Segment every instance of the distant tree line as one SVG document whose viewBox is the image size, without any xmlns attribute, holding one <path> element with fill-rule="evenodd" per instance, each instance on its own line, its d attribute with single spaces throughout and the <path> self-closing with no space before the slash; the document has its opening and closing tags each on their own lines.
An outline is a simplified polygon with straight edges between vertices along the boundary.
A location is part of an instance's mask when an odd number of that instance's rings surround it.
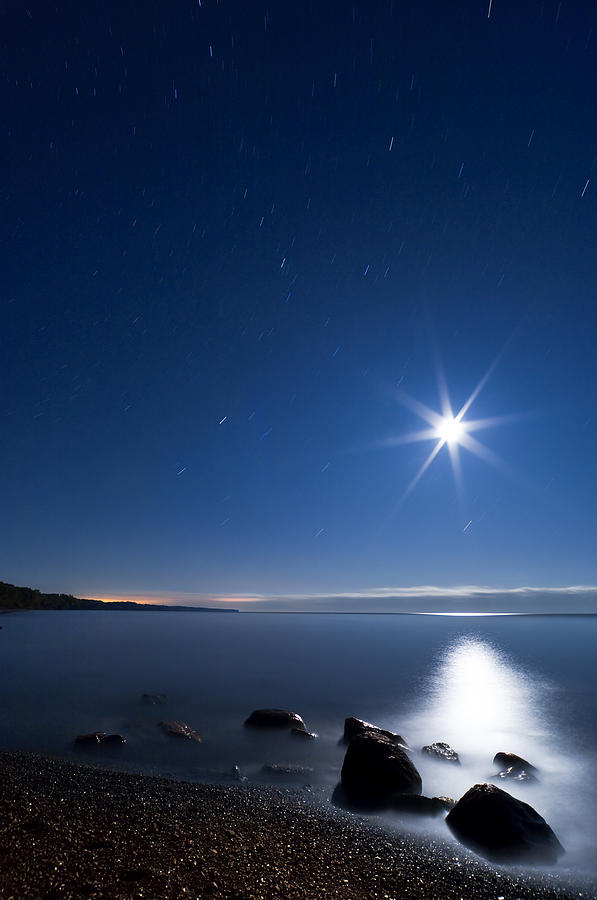
<svg viewBox="0 0 597 900">
<path fill-rule="evenodd" d="M 181 611 L 239 612 L 238 610 L 188 606 L 173 606 L 162 604 L 147 604 L 130 601 L 117 601 L 107 602 L 91 599 L 78 598 L 68 594 L 44 593 L 38 590 L 0 582 L 0 609 L 47 610 L 95 610 L 99 609 L 124 610 Z"/>
<path fill-rule="evenodd" d="M 77 598 L 68 594 L 61 594 L 43 593 L 38 590 L 0 582 L 0 609 L 96 609 L 104 606 L 103 601 Z"/>
</svg>

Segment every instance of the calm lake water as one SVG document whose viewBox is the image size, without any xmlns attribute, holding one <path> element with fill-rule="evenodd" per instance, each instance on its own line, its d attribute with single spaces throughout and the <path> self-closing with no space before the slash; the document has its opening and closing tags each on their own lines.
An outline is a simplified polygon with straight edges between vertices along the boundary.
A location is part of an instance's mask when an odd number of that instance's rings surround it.
<svg viewBox="0 0 597 900">
<path fill-rule="evenodd" d="M 401 733 L 414 749 L 436 740 L 448 741 L 461 755 L 461 768 L 415 756 L 426 794 L 458 797 L 475 782 L 491 779 L 493 755 L 499 750 L 517 752 L 540 768 L 540 784 L 503 787 L 535 807 L 545 817 L 567 849 L 566 869 L 597 874 L 594 852 L 597 823 L 597 617 L 462 617 L 397 615 L 149 613 L 105 612 L 28 612 L 1 616 L 0 747 L 39 751 L 155 773 L 201 780 L 226 780 L 235 764 L 250 781 L 276 780 L 261 771 L 265 763 L 313 767 L 312 772 L 281 783 L 310 784 L 330 792 L 338 780 L 345 747 L 338 743 L 346 716 L 355 715 Z M 297 710 L 320 740 L 309 742 L 284 734 L 256 733 L 242 727 L 252 709 L 266 705 Z M 122 733 L 127 745 L 74 751 L 73 736 L 95 730 Z M 162 718 L 183 720 L 203 735 L 201 745 L 167 737 L 156 725 Z M 149 706 L 140 699 L 144 691 L 168 695 L 163 706 Z M 450 840 L 443 822 L 412 826 L 430 828 Z"/>
</svg>

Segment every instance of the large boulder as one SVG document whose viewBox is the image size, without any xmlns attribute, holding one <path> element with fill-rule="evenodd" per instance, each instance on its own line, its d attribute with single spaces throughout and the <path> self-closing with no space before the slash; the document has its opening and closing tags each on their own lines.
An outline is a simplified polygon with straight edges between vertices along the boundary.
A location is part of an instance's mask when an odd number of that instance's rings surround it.
<svg viewBox="0 0 597 900">
<path fill-rule="evenodd" d="M 258 709 L 253 711 L 243 724 L 247 727 L 256 728 L 274 728 L 285 729 L 298 728 L 302 730 L 306 730 L 306 726 L 301 716 L 296 713 L 287 710 L 279 709 Z"/>
<path fill-rule="evenodd" d="M 350 799 L 359 804 L 383 807 L 390 806 L 394 797 L 399 794 L 420 794 L 422 789 L 421 776 L 412 762 L 400 746 L 384 735 L 371 733 L 356 735 L 350 742 L 346 752 L 341 774 L 342 786 Z"/>
<path fill-rule="evenodd" d="M 427 755 L 435 759 L 458 764 L 460 763 L 458 753 L 445 742 L 435 742 L 430 745 L 422 746 L 421 751 Z"/>
<path fill-rule="evenodd" d="M 446 817 L 447 824 L 461 843 L 488 859 L 497 862 L 515 862 L 525 864 L 550 864 L 555 862 L 565 851 L 549 825 L 530 805 L 519 800 L 494 785 L 488 784 L 476 784 L 463 795 Z"/>
<path fill-rule="evenodd" d="M 349 717 L 345 719 L 343 739 L 348 744 L 354 737 L 365 734 L 371 734 L 385 737 L 394 743 L 398 744 L 408 750 L 408 745 L 402 736 L 368 722 L 355 717 Z"/>
</svg>

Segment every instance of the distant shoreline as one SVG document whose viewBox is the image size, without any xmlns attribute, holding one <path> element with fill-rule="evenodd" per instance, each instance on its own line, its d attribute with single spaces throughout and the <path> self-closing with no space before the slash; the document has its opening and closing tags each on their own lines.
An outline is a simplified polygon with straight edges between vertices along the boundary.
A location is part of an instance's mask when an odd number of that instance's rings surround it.
<svg viewBox="0 0 597 900">
<path fill-rule="evenodd" d="M 9 613 L 28 612 L 105 612 L 109 611 L 128 612 L 135 612 L 151 610 L 157 612 L 237 613 L 242 616 L 257 615 L 281 615 L 296 616 L 300 615 L 321 616 L 329 615 L 338 616 L 422 616 L 438 618 L 464 619 L 527 618 L 597 618 L 597 612 L 458 612 L 448 611 L 442 612 L 412 611 L 324 610 L 256 610 L 233 608 L 178 606 L 147 604 L 135 604 L 130 607 L 110 603 L 106 603 L 101 607 L 86 608 L 46 607 L 20 607 L 0 608 L 0 615 Z"/>
</svg>

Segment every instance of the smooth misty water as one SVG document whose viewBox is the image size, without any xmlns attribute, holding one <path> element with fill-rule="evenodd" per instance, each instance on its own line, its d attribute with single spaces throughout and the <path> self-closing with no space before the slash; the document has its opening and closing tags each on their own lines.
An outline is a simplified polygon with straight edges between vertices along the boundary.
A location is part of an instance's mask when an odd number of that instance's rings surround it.
<svg viewBox="0 0 597 900">
<path fill-rule="evenodd" d="M 472 617 L 306 614 L 125 613 L 116 612 L 33 612 L 12 614 L 1 618 L 0 747 L 41 751 L 168 775 L 207 780 L 226 779 L 236 764 L 250 780 L 264 780 L 263 763 L 313 766 L 313 772 L 293 780 L 330 789 L 337 783 L 345 747 L 338 743 L 346 715 L 356 715 L 401 733 L 414 749 L 435 740 L 446 740 L 459 751 L 463 765 L 455 767 L 415 756 L 426 793 L 459 797 L 471 784 L 491 778 L 493 755 L 500 750 L 517 752 L 541 769 L 539 785 L 502 785 L 542 813 L 568 850 L 565 866 L 597 874 L 597 866 L 592 860 L 597 829 L 597 617 Z M 242 727 L 252 708 L 275 705 L 296 710 L 320 737 L 313 743 L 283 734 L 255 733 Z M 72 743 L 75 734 L 96 730 L 123 733 L 128 744 L 75 752 Z M 184 720 L 202 734 L 201 745 L 169 738 L 156 725 L 161 718 Z M 164 706 L 149 707 L 140 700 L 143 692 L 166 693 Z M 424 825 L 450 839 L 442 822 Z"/>
</svg>

